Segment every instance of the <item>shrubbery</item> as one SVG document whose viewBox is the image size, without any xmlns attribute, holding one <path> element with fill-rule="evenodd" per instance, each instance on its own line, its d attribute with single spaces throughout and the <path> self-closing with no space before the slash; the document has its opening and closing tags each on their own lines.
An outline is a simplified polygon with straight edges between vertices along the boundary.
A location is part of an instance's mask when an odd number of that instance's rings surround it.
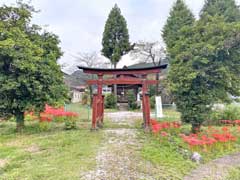
<svg viewBox="0 0 240 180">
<path fill-rule="evenodd" d="M 156 99 L 155 101 L 155 96 L 151 96 L 150 99 L 150 105 L 151 109 L 154 109 L 155 107 Z"/>
<path fill-rule="evenodd" d="M 225 108 L 221 109 L 216 109 L 212 111 L 208 118 L 210 120 L 207 120 L 207 124 L 213 124 L 211 125 L 219 124 L 220 122 L 220 120 L 228 120 L 232 121 L 236 120 L 240 120 L 240 106 L 238 105 L 230 104 L 232 105 L 227 105 Z"/>
<path fill-rule="evenodd" d="M 104 103 L 106 108 L 116 108 L 117 103 L 117 99 L 113 94 L 110 94 L 106 95 L 105 99 L 105 103 Z"/>
<path fill-rule="evenodd" d="M 127 92 L 128 102 L 129 109 L 134 110 L 138 108 L 138 106 L 136 100 L 135 94 L 133 90 L 130 90 Z"/>
</svg>

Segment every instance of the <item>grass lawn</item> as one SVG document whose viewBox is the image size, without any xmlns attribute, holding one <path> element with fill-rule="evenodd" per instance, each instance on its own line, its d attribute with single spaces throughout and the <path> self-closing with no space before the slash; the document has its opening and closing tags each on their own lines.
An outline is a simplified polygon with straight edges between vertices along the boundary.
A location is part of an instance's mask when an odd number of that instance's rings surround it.
<svg viewBox="0 0 240 180">
<path fill-rule="evenodd" d="M 228 175 L 225 179 L 226 180 L 239 180 L 240 178 L 240 167 L 236 168 L 231 169 Z"/>
<path fill-rule="evenodd" d="M 141 151 L 141 154 L 143 158 L 152 162 L 158 170 L 159 178 L 165 180 L 170 180 L 181 179 L 193 169 L 197 168 L 198 164 L 190 160 L 191 152 L 186 144 L 182 140 L 179 136 L 179 131 L 177 134 L 174 130 L 173 132 L 168 132 L 172 136 L 164 137 L 160 137 L 160 135 L 146 134 L 142 133 L 139 138 L 144 144 Z M 234 144 L 230 149 L 224 148 L 220 150 L 222 151 L 217 150 L 209 152 L 200 152 L 203 158 L 203 163 L 205 163 L 222 156 L 236 152 L 239 152 L 240 146 L 240 137 Z M 174 110 L 168 109 L 164 109 L 163 112 L 165 116 L 164 118 L 158 119 L 158 121 L 162 121 L 167 122 L 175 121 L 180 119 L 180 114 Z M 182 127 L 178 130 L 182 133 L 190 133 L 191 125 L 182 125 Z M 239 174 L 239 169 L 234 171 L 228 176 L 234 176 L 239 177 L 237 171 Z M 203 129 L 207 129 L 207 127 L 203 127 Z M 220 129 L 222 127 L 214 127 Z"/>
<path fill-rule="evenodd" d="M 80 116 L 78 123 L 78 129 L 66 131 L 63 124 L 52 123 L 51 129 L 40 133 L 37 122 L 26 122 L 26 128 L 22 134 L 15 133 L 15 122 L 0 122 L 0 179 L 9 180 L 13 179 L 36 180 L 46 179 L 50 180 L 73 179 L 79 179 L 82 173 L 90 170 L 95 167 L 95 159 L 96 153 L 102 141 L 103 136 L 101 131 L 92 133 L 89 129 L 90 127 L 90 122 L 88 122 L 88 110 L 76 104 L 74 104 L 67 108 L 76 112 L 79 112 Z"/>
</svg>

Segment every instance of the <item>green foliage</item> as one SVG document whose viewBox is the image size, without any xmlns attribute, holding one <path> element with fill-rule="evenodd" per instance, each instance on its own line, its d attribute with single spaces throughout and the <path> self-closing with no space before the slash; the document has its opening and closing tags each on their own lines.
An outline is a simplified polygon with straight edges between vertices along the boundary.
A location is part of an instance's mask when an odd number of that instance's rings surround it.
<svg viewBox="0 0 240 180">
<path fill-rule="evenodd" d="M 102 43 L 103 47 L 102 52 L 105 57 L 109 58 L 112 64 L 116 67 L 116 65 L 122 56 L 127 53 L 130 49 L 129 37 L 126 20 L 124 18 L 121 14 L 120 8 L 115 4 L 110 13 L 106 22 L 104 31 L 103 36 Z"/>
<path fill-rule="evenodd" d="M 191 25 L 194 23 L 195 19 L 193 14 L 190 10 L 186 5 L 183 0 L 177 0 L 172 9 L 171 10 L 170 15 L 167 20 L 167 22 L 164 27 L 163 29 L 163 33 L 162 35 L 165 42 L 167 46 L 167 49 L 173 46 L 174 46 L 175 42 L 181 38 L 180 33 L 180 29 L 185 26 Z"/>
<path fill-rule="evenodd" d="M 129 109 L 134 110 L 138 108 L 137 105 L 136 99 L 135 95 L 134 90 L 129 90 L 127 93 L 128 103 Z"/>
<path fill-rule="evenodd" d="M 51 122 L 39 122 L 39 128 L 40 132 L 42 132 L 50 130 L 51 126 Z"/>
<path fill-rule="evenodd" d="M 67 130 L 76 129 L 77 128 L 76 121 L 77 123 L 77 118 L 75 117 L 66 117 L 65 122 L 65 129 Z"/>
<path fill-rule="evenodd" d="M 33 7 L 20 3 L 19 2 L 17 7 L 4 6 L 0 7 L 0 77 L 0 115 L 2 116 L 13 115 L 17 117 L 17 121 L 19 124 L 23 124 L 23 113 L 29 109 L 33 109 L 37 111 L 41 111 L 46 103 L 51 104 L 62 104 L 67 96 L 67 91 L 63 81 L 63 76 L 60 67 L 57 63 L 57 59 L 61 57 L 62 53 L 59 46 L 60 41 L 56 35 L 42 30 L 39 26 L 31 24 L 30 20 L 34 11 Z"/>
<path fill-rule="evenodd" d="M 226 178 L 225 176 L 225 180 L 239 180 L 240 178 L 240 167 L 236 167 L 238 168 L 231 168 L 231 169 L 228 174 Z"/>
<path fill-rule="evenodd" d="M 239 22 L 240 20 L 240 10 L 238 6 L 236 4 L 235 0 L 206 0 L 203 8 L 201 11 L 200 15 L 202 19 L 205 15 L 216 16 L 223 16 L 226 22 Z"/>
<path fill-rule="evenodd" d="M 156 95 L 156 89 L 155 85 L 150 85 L 149 88 L 149 96 L 152 97 L 152 96 Z"/>
<path fill-rule="evenodd" d="M 214 125 L 219 123 L 219 120 L 239 120 L 240 118 L 240 106 L 238 105 L 230 104 L 232 105 L 228 105 L 223 109 L 216 109 L 211 112 L 208 119 L 208 124 L 212 124 Z"/>
<path fill-rule="evenodd" d="M 156 102 L 155 97 L 156 96 L 151 96 L 150 99 L 150 105 L 151 109 L 154 109 L 155 107 Z"/>
<path fill-rule="evenodd" d="M 141 150 L 141 154 L 143 158 L 151 162 L 158 171 L 156 175 L 155 179 L 165 179 L 163 180 L 171 179 L 178 180 L 183 179 L 184 175 L 188 174 L 190 170 L 197 166 L 193 162 L 188 158 L 190 157 L 186 157 L 181 153 L 181 149 L 176 142 L 171 144 L 167 142 L 169 141 L 164 141 L 164 142 L 155 136 L 148 135 L 145 138 L 146 134 L 142 136 L 145 137 L 144 145 Z"/>
<path fill-rule="evenodd" d="M 116 108 L 117 102 L 117 98 L 112 94 L 108 94 L 107 96 L 106 94 L 105 101 L 105 107 L 108 108 Z"/>
<path fill-rule="evenodd" d="M 167 49 L 171 56 L 171 67 L 168 76 L 171 92 L 173 93 L 178 110 L 181 112 L 183 121 L 192 123 L 193 129 L 196 125 L 198 128 L 207 117 L 213 104 L 218 101 L 225 102 L 231 102 L 231 96 L 240 96 L 240 80 L 239 76 L 240 72 L 239 55 L 240 45 L 239 47 L 240 40 L 239 36 L 240 28 L 240 23 L 226 23 L 223 18 L 218 17 L 205 16 L 192 26 L 185 26 L 180 30 L 181 36 L 178 41 L 175 41 L 175 45 Z"/>
</svg>

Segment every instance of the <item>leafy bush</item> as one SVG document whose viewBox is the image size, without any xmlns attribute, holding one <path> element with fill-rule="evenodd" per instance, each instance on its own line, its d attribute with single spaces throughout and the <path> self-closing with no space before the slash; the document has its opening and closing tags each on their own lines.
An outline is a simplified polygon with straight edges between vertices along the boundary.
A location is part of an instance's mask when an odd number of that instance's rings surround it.
<svg viewBox="0 0 240 180">
<path fill-rule="evenodd" d="M 133 90 L 130 90 L 127 92 L 128 102 L 129 109 L 133 109 L 132 110 L 139 108 L 138 107 L 136 100 L 135 94 Z"/>
<path fill-rule="evenodd" d="M 153 97 L 150 97 L 150 103 L 151 109 L 154 109 L 155 108 L 155 104 L 156 100 L 155 102 L 155 96 L 151 96 Z"/>
<path fill-rule="evenodd" d="M 240 106 L 234 105 L 228 105 L 224 111 L 222 118 L 222 119 L 227 120 L 235 120 L 240 119 Z"/>
<path fill-rule="evenodd" d="M 46 131 L 50 129 L 51 127 L 51 123 L 46 121 L 40 121 L 39 124 L 39 130 L 42 131 Z"/>
<path fill-rule="evenodd" d="M 67 130 L 76 129 L 77 125 L 76 127 L 76 119 L 77 121 L 76 117 L 67 117 L 65 120 L 65 129 Z"/>
<path fill-rule="evenodd" d="M 105 107 L 108 108 L 116 108 L 117 102 L 117 98 L 112 94 L 108 94 L 107 96 L 106 94 L 105 101 Z"/>
<path fill-rule="evenodd" d="M 231 105 L 227 105 L 224 109 L 217 109 L 213 110 L 209 116 L 208 121 L 207 119 L 207 124 L 209 124 L 214 125 L 219 124 L 219 120 L 239 120 L 240 118 L 240 106 L 232 104 Z"/>
</svg>

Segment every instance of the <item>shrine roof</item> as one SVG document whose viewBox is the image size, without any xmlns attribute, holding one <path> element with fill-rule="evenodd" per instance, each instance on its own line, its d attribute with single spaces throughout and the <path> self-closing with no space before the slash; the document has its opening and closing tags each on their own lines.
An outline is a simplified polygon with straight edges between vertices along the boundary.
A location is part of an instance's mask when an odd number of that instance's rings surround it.
<svg viewBox="0 0 240 180">
<path fill-rule="evenodd" d="M 117 69 L 95 68 L 86 67 L 78 66 L 78 68 L 83 70 L 83 72 L 91 74 L 124 74 L 145 74 L 158 73 L 162 70 L 160 69 L 165 69 L 167 68 L 167 64 L 164 64 L 164 65 L 148 67 L 140 68 L 125 68 Z"/>
</svg>

